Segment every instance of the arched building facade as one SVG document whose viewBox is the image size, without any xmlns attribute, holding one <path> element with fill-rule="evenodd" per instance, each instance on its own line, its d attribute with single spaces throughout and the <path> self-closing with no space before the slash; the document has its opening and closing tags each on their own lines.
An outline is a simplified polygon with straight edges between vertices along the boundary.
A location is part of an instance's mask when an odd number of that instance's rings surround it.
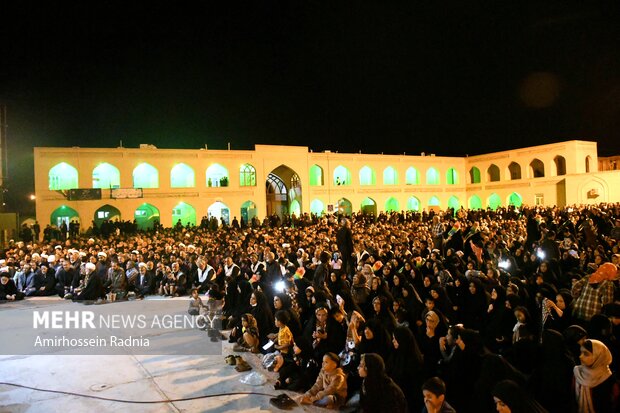
<svg viewBox="0 0 620 413">
<path fill-rule="evenodd" d="M 83 229 L 107 219 L 135 220 L 141 228 L 149 228 L 156 220 L 165 226 L 194 224 L 198 224 L 202 216 L 213 216 L 228 222 L 234 218 L 247 220 L 272 214 L 297 214 L 339 211 L 347 213 L 361 211 L 375 214 L 382 211 L 460 208 L 495 208 L 508 205 L 561 205 L 620 201 L 620 171 L 597 172 L 597 143 L 584 141 L 569 141 L 468 157 L 354 154 L 309 151 L 308 147 L 264 145 L 256 145 L 254 150 L 159 149 L 147 144 L 137 148 L 34 148 L 36 211 L 38 222 L 55 224 L 78 219 Z M 70 189 L 101 189 L 101 199 L 69 200 L 67 196 Z"/>
</svg>

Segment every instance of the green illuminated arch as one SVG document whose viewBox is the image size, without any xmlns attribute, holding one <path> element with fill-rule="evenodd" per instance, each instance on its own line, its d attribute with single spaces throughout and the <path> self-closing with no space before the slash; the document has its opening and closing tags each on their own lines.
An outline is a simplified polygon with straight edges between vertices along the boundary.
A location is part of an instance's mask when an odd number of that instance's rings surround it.
<svg viewBox="0 0 620 413">
<path fill-rule="evenodd" d="M 420 182 L 420 177 L 419 173 L 417 169 L 413 167 L 409 167 L 406 171 L 406 184 L 409 185 L 418 185 Z"/>
<path fill-rule="evenodd" d="M 361 211 L 363 214 L 376 216 L 377 214 L 377 209 L 376 202 L 371 198 L 368 197 L 361 201 Z"/>
<path fill-rule="evenodd" d="M 142 163 L 135 168 L 132 175 L 133 179 L 133 188 L 159 188 L 159 183 L 158 170 L 153 166 L 147 163 Z"/>
<path fill-rule="evenodd" d="M 348 168 L 345 167 L 341 165 L 334 169 L 334 185 L 351 185 L 351 174 Z"/>
<path fill-rule="evenodd" d="M 364 186 L 367 185 L 375 185 L 376 183 L 376 175 L 374 169 L 373 169 L 368 166 L 365 166 L 361 168 L 359 173 L 360 185 Z"/>
<path fill-rule="evenodd" d="M 224 222 L 228 225 L 230 222 L 230 214 L 229 209 L 223 202 L 217 201 L 208 207 L 208 218 L 214 217 L 218 219 L 218 223 Z"/>
<path fill-rule="evenodd" d="M 148 230 L 153 228 L 155 221 L 159 221 L 160 214 L 158 209 L 154 206 L 148 203 L 144 203 L 135 210 L 134 214 L 134 218 L 136 222 L 137 226 L 139 230 Z"/>
<path fill-rule="evenodd" d="M 48 174 L 49 182 L 49 190 L 62 190 L 75 189 L 79 187 L 78 173 L 77 169 L 71 165 L 65 162 L 61 162 L 50 169 Z"/>
<path fill-rule="evenodd" d="M 323 170 L 320 166 L 315 164 L 311 166 L 309 173 L 309 182 L 310 186 L 323 186 Z"/>
<path fill-rule="evenodd" d="M 256 186 L 256 172 L 255 168 L 251 165 L 246 163 L 240 166 L 240 186 Z"/>
<path fill-rule="evenodd" d="M 440 176 L 438 170 L 433 167 L 432 167 L 427 170 L 426 175 L 426 184 L 431 185 L 439 185 L 440 183 Z"/>
<path fill-rule="evenodd" d="M 294 215 L 293 214 L 297 217 L 300 217 L 301 213 L 301 206 L 298 200 L 295 199 L 291 201 L 289 212 L 290 210 L 290 215 Z"/>
<path fill-rule="evenodd" d="M 509 195 L 508 200 L 508 205 L 511 205 L 517 207 L 521 207 L 523 202 L 522 201 L 522 197 L 519 193 L 514 192 Z"/>
<path fill-rule="evenodd" d="M 392 197 L 391 197 L 386 200 L 385 205 L 385 211 L 387 212 L 391 212 L 395 211 L 397 212 L 400 210 L 399 203 L 396 198 Z"/>
<path fill-rule="evenodd" d="M 247 201 L 242 204 L 241 209 L 241 216 L 243 220 L 246 224 L 249 224 L 253 218 L 257 216 L 257 207 L 255 203 L 251 201 Z"/>
<path fill-rule="evenodd" d="M 419 199 L 413 196 L 412 196 L 408 199 L 407 204 L 407 210 L 410 211 L 414 211 L 419 212 L 420 210 L 420 203 Z"/>
<path fill-rule="evenodd" d="M 383 175 L 383 184 L 386 185 L 398 185 L 398 173 L 396 169 L 390 166 L 389 166 L 384 170 Z"/>
<path fill-rule="evenodd" d="M 481 177 L 480 170 L 476 167 L 475 166 L 471 168 L 469 172 L 470 177 L 470 181 L 472 184 L 476 184 L 481 182 Z"/>
<path fill-rule="evenodd" d="M 316 199 L 311 202 L 310 206 L 310 210 L 312 214 L 316 214 L 319 215 L 323 214 L 324 210 L 324 206 L 323 202 L 318 199 Z"/>
<path fill-rule="evenodd" d="M 352 214 L 352 206 L 351 202 L 347 199 L 345 198 L 341 198 L 338 202 L 338 213 L 343 214 L 349 216 Z"/>
<path fill-rule="evenodd" d="M 479 196 L 475 195 L 474 195 L 470 197 L 468 203 L 469 209 L 482 209 L 482 202 Z"/>
<path fill-rule="evenodd" d="M 433 196 L 429 199 L 428 204 L 430 206 L 438 206 L 438 208 L 441 204 L 439 198 L 435 196 Z"/>
<path fill-rule="evenodd" d="M 495 193 L 492 193 L 489 197 L 487 201 L 488 207 L 493 210 L 495 210 L 499 207 L 501 206 L 501 200 L 500 196 Z"/>
<path fill-rule="evenodd" d="M 207 187 L 227 187 L 229 183 L 228 171 L 225 167 L 221 165 L 216 163 L 211 165 L 206 171 L 206 177 Z"/>
<path fill-rule="evenodd" d="M 117 221 L 121 219 L 121 213 L 117 208 L 110 205 L 106 204 L 95 211 L 93 220 L 98 227 L 105 221 Z"/>
<path fill-rule="evenodd" d="M 195 174 L 193 169 L 188 165 L 183 163 L 179 163 L 172 168 L 170 173 L 171 187 L 174 188 L 188 188 L 195 187 Z M 177 223 L 174 220 L 173 223 Z"/>
<path fill-rule="evenodd" d="M 172 225 L 175 226 L 180 219 L 182 226 L 187 227 L 189 223 L 192 227 L 196 225 L 196 210 L 191 205 L 181 202 L 175 206 L 172 211 Z"/>
<path fill-rule="evenodd" d="M 455 213 L 459 210 L 461 206 L 459 198 L 458 198 L 455 196 L 451 196 L 448 201 L 448 208 L 452 208 L 454 210 L 454 214 Z"/>
<path fill-rule="evenodd" d="M 102 163 L 93 169 L 92 176 L 92 187 L 95 188 L 107 189 L 108 188 L 120 188 L 120 173 L 118 169 L 114 166 L 108 163 Z"/>
<path fill-rule="evenodd" d="M 50 217 L 50 221 L 51 225 L 55 225 L 60 228 L 61 224 L 64 222 L 68 227 L 70 222 L 75 220 L 80 221 L 80 218 L 78 212 L 72 208 L 65 205 L 63 205 L 53 211 Z"/>
<path fill-rule="evenodd" d="M 448 185 L 457 185 L 459 182 L 459 178 L 457 170 L 454 168 L 449 168 L 446 174 L 446 181 Z M 478 174 L 479 176 L 479 172 L 478 170 Z"/>
</svg>

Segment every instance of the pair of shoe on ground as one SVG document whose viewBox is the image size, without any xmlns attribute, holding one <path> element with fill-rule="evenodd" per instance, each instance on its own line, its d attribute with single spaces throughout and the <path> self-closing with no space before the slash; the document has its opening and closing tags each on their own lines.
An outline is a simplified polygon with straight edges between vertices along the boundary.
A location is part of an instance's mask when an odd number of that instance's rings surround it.
<svg viewBox="0 0 620 413">
<path fill-rule="evenodd" d="M 298 406 L 297 402 L 296 402 L 286 394 L 282 394 L 274 398 L 270 398 L 270 404 L 280 409 L 286 410 L 290 410 Z"/>
<path fill-rule="evenodd" d="M 225 360 L 228 365 L 235 366 L 235 370 L 239 372 L 243 372 L 247 371 L 252 370 L 252 367 L 240 356 L 239 356 L 230 355 L 225 358 Z"/>
</svg>

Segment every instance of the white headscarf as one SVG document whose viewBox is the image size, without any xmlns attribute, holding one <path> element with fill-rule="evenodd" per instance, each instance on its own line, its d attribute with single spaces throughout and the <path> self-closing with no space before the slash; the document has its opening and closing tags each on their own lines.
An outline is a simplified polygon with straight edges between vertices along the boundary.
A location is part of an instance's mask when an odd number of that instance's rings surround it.
<svg viewBox="0 0 620 413">
<path fill-rule="evenodd" d="M 591 390 L 602 383 L 610 377 L 612 373 L 609 367 L 612 361 L 612 356 L 610 350 L 600 341 L 591 339 L 592 347 L 592 353 L 594 357 L 594 363 L 590 366 L 579 365 L 574 367 L 575 387 L 576 396 L 578 404 L 578 411 L 581 413 L 595 413 L 594 409 Z"/>
</svg>

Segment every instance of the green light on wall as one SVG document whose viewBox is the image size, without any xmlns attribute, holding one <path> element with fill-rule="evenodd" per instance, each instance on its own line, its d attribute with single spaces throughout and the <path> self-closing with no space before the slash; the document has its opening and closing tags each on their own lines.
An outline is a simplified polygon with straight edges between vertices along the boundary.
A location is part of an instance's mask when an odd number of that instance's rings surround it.
<svg viewBox="0 0 620 413">
<path fill-rule="evenodd" d="M 420 210 L 420 203 L 419 199 L 413 196 L 409 198 L 407 202 L 407 210 L 410 211 L 414 211 L 419 212 Z"/>
<path fill-rule="evenodd" d="M 493 210 L 495 210 L 499 207 L 501 206 L 501 198 L 496 194 L 494 193 L 489 196 L 488 201 L 488 207 Z"/>
<path fill-rule="evenodd" d="M 359 173 L 360 185 L 375 185 L 375 171 L 371 168 L 367 166 L 363 166 L 365 167 L 361 168 Z"/>
<path fill-rule="evenodd" d="M 316 199 L 312 201 L 310 205 L 311 213 L 315 214 L 320 215 L 322 214 L 324 210 L 324 206 L 323 202 L 317 199 Z"/>
<path fill-rule="evenodd" d="M 482 201 L 479 196 L 475 195 L 474 195 L 469 198 L 468 206 L 469 204 L 469 209 L 482 209 Z"/>
<path fill-rule="evenodd" d="M 118 169 L 112 165 L 108 163 L 101 163 L 93 169 L 92 176 L 92 184 L 93 188 L 99 188 L 103 189 L 110 188 L 116 188 L 120 187 L 120 173 Z"/>
<path fill-rule="evenodd" d="M 385 185 L 397 185 L 398 183 L 398 175 L 396 169 L 390 166 L 384 170 L 383 175 L 383 181 Z"/>
<path fill-rule="evenodd" d="M 193 169 L 188 165 L 183 163 L 179 163 L 171 169 L 171 175 L 170 179 L 172 188 L 188 188 L 195 187 L 195 174 Z"/>
<path fill-rule="evenodd" d="M 322 186 L 323 184 L 323 170 L 320 166 L 316 165 L 312 165 L 309 172 L 309 180 L 310 186 Z"/>
<path fill-rule="evenodd" d="M 399 211 L 399 204 L 397 200 L 393 197 L 390 197 L 386 202 L 385 206 L 385 210 L 388 212 Z"/>
<path fill-rule="evenodd" d="M 430 206 L 440 206 L 440 200 L 435 196 L 434 196 L 430 198 L 428 204 Z"/>
<path fill-rule="evenodd" d="M 49 190 L 65 190 L 78 188 L 78 170 L 65 162 L 61 162 L 50 169 L 48 175 L 49 180 L 48 185 Z"/>
<path fill-rule="evenodd" d="M 133 188 L 159 188 L 159 179 L 158 170 L 153 166 L 147 163 L 142 163 L 135 168 L 132 175 L 133 179 Z"/>
<path fill-rule="evenodd" d="M 439 185 L 440 181 L 439 177 L 439 173 L 436 169 L 431 167 L 427 170 L 426 175 L 426 183 L 430 185 Z"/>
</svg>

